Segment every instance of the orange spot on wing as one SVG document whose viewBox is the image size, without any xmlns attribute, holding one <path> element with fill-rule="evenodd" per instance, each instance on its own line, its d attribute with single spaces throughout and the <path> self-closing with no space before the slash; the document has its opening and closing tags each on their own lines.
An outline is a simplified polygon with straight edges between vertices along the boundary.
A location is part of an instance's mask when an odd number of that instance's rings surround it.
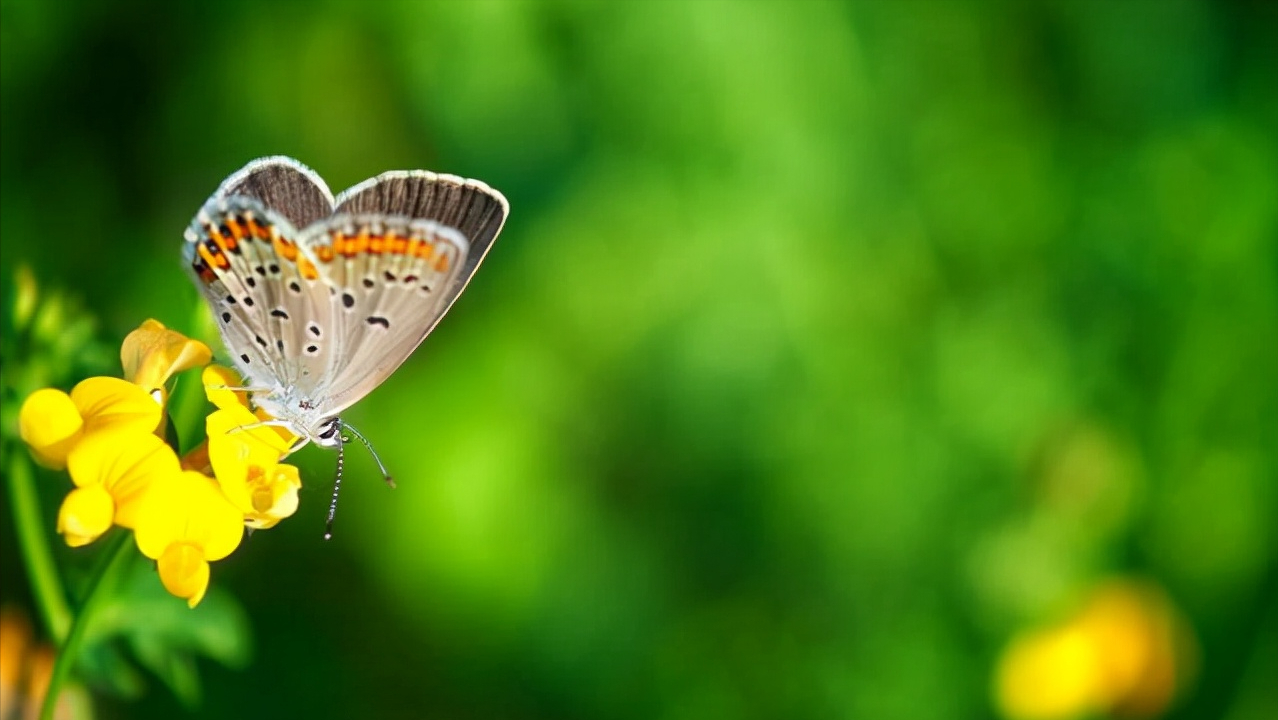
<svg viewBox="0 0 1278 720">
<path fill-rule="evenodd" d="M 447 272 L 450 263 L 449 255 L 445 253 L 441 253 L 434 263 L 435 269 L 440 272 Z"/>
<path fill-rule="evenodd" d="M 310 280 L 318 279 L 319 275 L 316 266 L 306 258 L 302 256 L 299 260 L 298 264 L 299 270 L 303 278 Z"/>
<path fill-rule="evenodd" d="M 222 235 L 218 229 L 214 228 L 210 228 L 209 237 L 213 240 L 223 254 L 228 251 L 228 246 L 226 237 Z"/>
<path fill-rule="evenodd" d="M 328 263 L 334 259 L 335 255 L 336 240 L 334 246 L 319 246 L 316 250 L 317 257 L 321 262 Z"/>
<path fill-rule="evenodd" d="M 393 233 L 389 232 L 385 236 L 381 235 L 374 235 L 369 238 L 368 252 L 375 254 L 380 254 L 382 253 L 389 238 L 393 237 Z"/>
<path fill-rule="evenodd" d="M 290 241 L 276 234 L 273 238 L 272 245 L 277 255 L 288 261 L 295 261 L 297 257 L 298 253 L 297 247 Z"/>
<path fill-rule="evenodd" d="M 401 255 L 406 252 L 409 244 L 408 238 L 396 237 L 391 244 L 390 250 L 392 254 Z"/>
<path fill-rule="evenodd" d="M 224 254 L 220 250 L 216 252 L 210 251 L 205 243 L 199 243 L 197 246 L 197 252 L 204 260 L 207 265 L 211 267 L 216 267 L 220 269 L 225 269 L 229 266 L 229 262 Z"/>
<path fill-rule="evenodd" d="M 368 230 L 362 227 L 360 231 L 352 241 L 348 241 L 348 255 L 352 255 L 361 254 L 367 251 L 370 241 Z"/>
</svg>

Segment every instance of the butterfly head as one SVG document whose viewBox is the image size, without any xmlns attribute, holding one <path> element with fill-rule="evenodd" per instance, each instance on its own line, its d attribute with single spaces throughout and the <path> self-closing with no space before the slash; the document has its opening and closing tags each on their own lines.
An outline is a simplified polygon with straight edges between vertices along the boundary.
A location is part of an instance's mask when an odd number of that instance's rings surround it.
<svg viewBox="0 0 1278 720">
<path fill-rule="evenodd" d="M 337 447 L 341 445 L 343 441 L 341 436 L 342 424 L 340 418 L 336 416 L 323 420 L 315 431 L 308 433 L 312 441 L 316 444 L 322 447 Z"/>
</svg>

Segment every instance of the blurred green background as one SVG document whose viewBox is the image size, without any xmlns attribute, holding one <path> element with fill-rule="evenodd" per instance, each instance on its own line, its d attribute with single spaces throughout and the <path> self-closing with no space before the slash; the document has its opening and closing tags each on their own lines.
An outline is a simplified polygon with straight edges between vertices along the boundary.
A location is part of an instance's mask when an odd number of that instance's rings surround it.
<svg viewBox="0 0 1278 720">
<path fill-rule="evenodd" d="M 334 456 L 307 448 L 301 511 L 214 566 L 213 583 L 242 601 L 254 626 L 254 663 L 242 671 L 204 664 L 205 700 L 195 717 L 564 718 L 948 718 L 993 716 L 993 670 L 1009 636 L 1053 618 L 1105 577 L 1145 578 L 1179 607 L 1197 650 L 1195 679 L 1181 681 L 1171 717 L 1261 718 L 1278 706 L 1278 208 L 1278 5 L 1260 2 L 455 2 L 113 3 L 4 0 L 0 5 L 0 276 L 8 288 L 19 265 L 84 299 L 109 347 L 148 316 L 216 342 L 178 259 L 182 228 L 222 178 L 256 156 L 292 154 L 339 190 L 387 169 L 426 168 L 482 179 L 507 194 L 513 211 L 500 240 L 455 309 L 405 367 L 347 416 L 374 443 L 400 484 L 388 492 L 366 455 L 352 451 L 334 541 L 321 540 Z M 101 717 L 173 717 L 179 704 L 156 686 L 140 703 L 102 699 Z M 3 601 L 30 603 L 5 514 Z"/>
</svg>

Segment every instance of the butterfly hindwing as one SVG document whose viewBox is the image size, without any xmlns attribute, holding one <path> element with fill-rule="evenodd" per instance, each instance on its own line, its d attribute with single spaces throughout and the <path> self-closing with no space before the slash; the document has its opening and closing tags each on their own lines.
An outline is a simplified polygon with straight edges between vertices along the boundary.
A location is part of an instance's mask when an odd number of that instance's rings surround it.
<svg viewBox="0 0 1278 720">
<path fill-rule="evenodd" d="M 287 220 L 297 229 L 302 229 L 314 222 L 327 218 L 334 212 L 334 198 L 326 183 L 312 170 L 294 159 L 282 155 L 255 160 L 226 179 L 219 187 L 209 202 L 232 196 L 251 197 Z"/>
<path fill-rule="evenodd" d="M 272 388 L 298 384 L 322 376 L 329 359 L 315 333 L 329 324 L 329 291 L 316 266 L 297 242 L 298 234 L 291 223 L 250 196 L 213 197 L 188 228 L 184 258 L 211 310 L 234 363 L 255 387 Z"/>
</svg>

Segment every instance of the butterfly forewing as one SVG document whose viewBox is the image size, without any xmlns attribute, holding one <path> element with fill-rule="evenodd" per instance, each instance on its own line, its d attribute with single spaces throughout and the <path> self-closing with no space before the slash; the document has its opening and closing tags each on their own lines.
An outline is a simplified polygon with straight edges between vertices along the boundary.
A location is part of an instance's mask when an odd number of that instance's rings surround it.
<svg viewBox="0 0 1278 720">
<path fill-rule="evenodd" d="M 336 413 L 363 397 L 396 369 L 407 358 L 443 315 L 446 290 L 454 285 L 467 255 L 467 242 L 458 232 L 430 221 L 394 216 L 340 214 L 308 228 L 300 242 L 316 259 L 321 276 L 331 289 L 329 328 L 334 346 L 323 379 L 311 392 L 323 398 L 326 411 Z"/>
<path fill-rule="evenodd" d="M 503 195 L 482 182 L 450 175 L 418 170 L 388 172 L 359 184 L 341 193 L 336 199 L 337 211 L 355 214 L 374 213 L 429 220 L 454 229 L 466 239 L 470 250 L 454 284 L 447 288 L 442 307 L 444 313 L 450 307 L 479 266 L 503 225 L 508 211 L 508 204 Z"/>
</svg>

